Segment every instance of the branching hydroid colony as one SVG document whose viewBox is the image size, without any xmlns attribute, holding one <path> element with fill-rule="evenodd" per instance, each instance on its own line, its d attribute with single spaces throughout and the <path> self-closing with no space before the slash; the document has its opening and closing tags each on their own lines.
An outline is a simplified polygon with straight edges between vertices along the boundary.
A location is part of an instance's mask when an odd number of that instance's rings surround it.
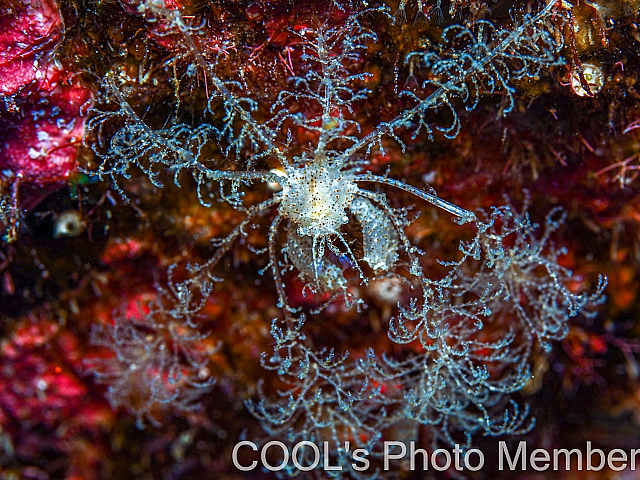
<svg viewBox="0 0 640 480">
<path fill-rule="evenodd" d="M 273 321 L 274 352 L 262 359 L 290 388 L 275 398 L 268 395 L 249 406 L 269 433 L 286 442 L 332 440 L 337 461 L 357 476 L 346 441 L 358 439 L 358 447 L 374 451 L 383 431 L 397 427 L 415 431 L 416 425 L 432 425 L 434 443 L 461 443 L 469 447 L 472 434 L 499 435 L 528 429 L 526 408 L 523 412 L 504 395 L 521 389 L 528 379 L 531 351 L 565 335 L 568 318 L 598 303 L 605 282 L 590 296 L 573 294 L 566 286 L 572 275 L 556 263 L 561 252 L 550 243 L 549 234 L 561 223 L 552 212 L 539 240 L 526 215 L 506 206 L 475 214 L 442 199 L 428 185 L 421 188 L 369 171 L 372 153 L 384 153 L 384 142 L 391 140 L 405 147 L 400 135 L 410 131 L 412 139 L 438 131 L 453 139 L 460 130 L 459 108 L 473 109 L 484 94 L 500 94 L 503 113 L 513 108 L 514 81 L 537 77 L 546 69 L 560 63 L 562 17 L 551 0 L 536 13 L 514 14 L 508 30 L 480 20 L 472 29 L 456 25 L 443 30 L 444 47 L 410 53 L 404 61 L 414 76 L 426 78 L 416 88 L 398 93 L 410 106 L 391 121 L 382 122 L 369 133 L 362 132 L 353 112 L 358 102 L 366 102 L 371 93 L 364 87 L 369 73 L 358 70 L 363 53 L 379 38 L 364 25 L 364 18 L 387 15 L 382 8 L 340 15 L 345 21 L 329 21 L 295 31 L 303 71 L 292 78 L 269 107 L 266 120 L 254 116 L 259 106 L 239 81 L 219 78 L 214 62 L 203 53 L 200 28 L 189 25 L 179 10 L 166 10 L 162 3 L 149 1 L 138 6 L 149 22 L 164 22 L 169 33 L 177 35 L 208 84 L 211 93 L 205 114 L 224 110 L 224 121 L 192 127 L 181 123 L 157 131 L 147 126 L 131 106 L 111 75 L 103 83 L 108 96 L 120 106 L 117 111 L 95 111 L 89 127 L 100 137 L 103 124 L 119 116 L 125 124 L 105 145 L 93 145 L 103 161 L 98 174 L 111 177 L 116 186 L 135 164 L 160 188 L 160 173 L 170 171 L 179 187 L 183 171 L 193 176 L 202 205 L 224 201 L 246 214 L 205 264 L 191 266 L 189 278 L 160 291 L 151 314 L 169 316 L 172 325 L 185 324 L 194 329 L 193 319 L 210 294 L 217 263 L 261 216 L 274 215 L 267 233 L 268 273 L 273 277 L 283 318 Z M 306 294 L 330 294 L 329 303 L 341 300 L 348 306 L 362 301 L 350 295 L 349 284 L 384 279 L 396 281 L 408 292 L 390 323 L 389 338 L 398 344 L 421 343 L 403 358 L 379 357 L 371 350 L 363 359 L 311 349 L 303 330 L 309 313 L 321 315 L 323 307 L 308 313 L 291 306 L 284 278 L 291 269 L 304 281 Z M 474 223 L 477 237 L 461 246 L 462 259 L 441 265 L 449 272 L 433 280 L 422 271 L 421 254 L 404 231 L 409 222 L 406 209 L 394 209 L 375 185 L 402 190 L 451 214 L 460 223 Z M 246 206 L 245 193 L 259 183 L 279 185 L 269 200 Z M 217 168 L 205 152 L 216 144 L 233 168 Z M 193 399 L 192 389 L 204 386 L 195 381 L 183 381 L 184 393 L 162 398 Z M 360 231 L 362 256 L 353 249 L 346 232 Z M 117 342 L 118 356 L 136 362 L 122 351 L 137 347 Z M 301 146 L 294 132 L 307 131 L 309 142 Z M 174 343 L 181 345 L 188 341 L 174 333 Z M 276 170 L 263 169 L 277 163 Z"/>
</svg>

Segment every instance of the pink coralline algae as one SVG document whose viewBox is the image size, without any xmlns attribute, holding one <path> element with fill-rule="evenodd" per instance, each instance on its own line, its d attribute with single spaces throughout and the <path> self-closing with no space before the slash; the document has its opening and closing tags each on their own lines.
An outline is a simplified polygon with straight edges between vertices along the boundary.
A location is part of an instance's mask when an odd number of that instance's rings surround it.
<svg viewBox="0 0 640 480">
<path fill-rule="evenodd" d="M 15 175 L 21 175 L 23 182 L 43 187 L 50 183 L 64 181 L 75 169 L 75 160 L 77 148 L 81 142 L 84 126 L 82 115 L 87 110 L 90 94 L 83 86 L 76 82 L 67 84 L 67 73 L 50 64 L 43 72 L 44 77 L 29 87 L 28 97 L 36 100 L 24 107 L 23 116 L 6 131 L 0 162 L 2 170 L 9 169 Z"/>
<path fill-rule="evenodd" d="M 640 0 L 221 0 L 0 0 L 0 409 L 0 480 L 233 479 L 481 479 L 521 480 L 532 473 L 499 467 L 499 441 L 511 447 L 525 441 L 533 464 L 534 449 L 563 448 L 586 459 L 586 441 L 603 450 L 637 448 L 640 409 Z M 545 479 L 605 480 L 631 478 L 627 473 L 571 468 L 533 474 Z M 454 446 L 485 465 L 478 472 L 441 464 Z M 388 458 L 386 441 L 426 451 L 424 472 L 422 455 Z M 280 444 L 290 455 L 279 471 L 267 471 L 282 460 Z M 365 449 L 368 466 L 354 456 Z"/>
<path fill-rule="evenodd" d="M 6 8 L 0 11 L 0 79 L 0 94 L 7 96 L 13 95 L 19 92 L 27 85 L 31 84 L 42 76 L 42 65 L 46 64 L 50 55 L 60 40 L 63 28 L 63 23 L 61 14 L 56 3 L 48 0 L 29 2 L 13 11 Z"/>
<path fill-rule="evenodd" d="M 73 373 L 61 367 L 68 360 L 79 362 L 73 350 L 77 350 L 77 340 L 67 335 L 58 338 L 59 352 L 72 358 L 53 359 L 51 348 L 46 347 L 60 330 L 56 324 L 39 319 L 37 322 L 27 322 L 15 331 L 12 337 L 0 344 L 0 355 L 2 359 L 0 390 L 1 405 L 0 414 L 0 424 L 6 426 L 8 417 L 34 424 L 41 422 L 51 425 L 58 422 L 69 413 L 68 409 L 86 394 L 86 390 Z"/>
<path fill-rule="evenodd" d="M 76 169 L 77 150 L 84 133 L 84 117 L 91 103 L 91 93 L 72 72 L 66 70 L 52 59 L 61 38 L 64 27 L 61 14 L 55 2 L 42 1 L 33 3 L 3 12 L 0 22 L 0 91 L 4 98 L 6 112 L 0 120 L 0 173 L 5 197 L 10 195 L 13 211 L 4 213 L 12 226 L 15 222 L 19 212 L 30 209 L 46 195 L 66 184 L 68 178 Z"/>
<path fill-rule="evenodd" d="M 0 445 L 0 453 L 10 454 L 16 458 L 29 459 L 33 462 L 43 458 L 50 452 L 76 452 L 85 458 L 66 466 L 67 478 L 90 478 L 85 470 L 94 462 L 99 450 L 93 448 L 86 438 L 99 434 L 102 427 L 110 421 L 111 415 L 102 401 L 90 399 L 84 382 L 80 377 L 82 356 L 80 342 L 73 334 L 60 328 L 56 322 L 44 317 L 26 318 L 18 325 L 11 335 L 0 343 Z M 41 478 L 42 473 L 36 466 L 23 474 L 36 475 L 28 478 Z"/>
</svg>

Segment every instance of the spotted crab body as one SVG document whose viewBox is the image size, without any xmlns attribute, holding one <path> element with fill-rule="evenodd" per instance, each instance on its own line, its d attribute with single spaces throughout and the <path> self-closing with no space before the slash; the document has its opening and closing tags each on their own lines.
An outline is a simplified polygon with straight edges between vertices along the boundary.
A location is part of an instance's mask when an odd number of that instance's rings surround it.
<svg viewBox="0 0 640 480">
<path fill-rule="evenodd" d="M 279 213 L 297 225 L 299 235 L 317 238 L 339 233 L 340 228 L 350 220 L 347 212 L 358 190 L 353 174 L 343 172 L 335 167 L 314 163 L 304 167 L 292 169 L 283 182 Z"/>
</svg>

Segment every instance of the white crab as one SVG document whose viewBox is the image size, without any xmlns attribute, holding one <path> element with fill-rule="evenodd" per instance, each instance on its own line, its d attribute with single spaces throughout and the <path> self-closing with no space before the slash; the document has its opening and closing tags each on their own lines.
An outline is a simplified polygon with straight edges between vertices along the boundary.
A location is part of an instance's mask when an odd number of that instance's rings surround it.
<svg viewBox="0 0 640 480">
<path fill-rule="evenodd" d="M 345 291 L 346 283 L 342 266 L 355 268 L 364 283 L 393 271 L 401 255 L 407 256 L 409 273 L 417 277 L 422 276 L 416 253 L 404 231 L 407 221 L 403 211 L 391 209 L 384 195 L 362 188 L 361 183 L 377 183 L 404 190 L 451 213 L 463 221 L 473 221 L 474 214 L 439 198 L 431 187 L 417 188 L 400 181 L 365 171 L 362 150 L 366 158 L 376 143 L 382 151 L 381 138 L 387 135 L 399 140 L 393 131 L 405 127 L 448 91 L 443 87 L 433 99 L 427 99 L 390 122 L 382 123 L 370 133 L 360 138 L 346 133 L 360 128 L 357 123 L 349 119 L 352 103 L 368 96 L 366 89 L 357 90 L 353 86 L 368 77 L 367 73 L 351 74 L 346 68 L 376 35 L 359 26 L 357 16 L 350 17 L 346 24 L 334 28 L 322 27 L 298 32 L 303 50 L 302 56 L 311 66 L 305 76 L 290 78 L 296 89 L 281 91 L 271 109 L 273 117 L 265 123 L 258 122 L 251 113 L 253 101 L 232 92 L 228 86 L 237 84 L 223 82 L 203 56 L 192 36 L 196 31 L 185 24 L 179 11 L 167 11 L 153 3 L 153 10 L 179 30 L 200 68 L 205 72 L 226 112 L 224 128 L 205 126 L 194 129 L 179 125 L 161 132 L 150 129 L 132 109 L 112 82 L 111 87 L 131 125 L 120 143 L 111 141 L 120 153 L 110 156 L 116 163 L 111 172 L 124 173 L 139 150 L 159 152 L 147 155 L 147 161 L 168 166 L 176 176 L 183 170 L 191 172 L 200 188 L 209 182 L 230 187 L 230 193 L 223 193 L 223 198 L 247 213 L 243 221 L 221 242 L 220 247 L 208 262 L 193 269 L 195 277 L 179 288 L 183 292 L 200 282 L 197 278 L 213 279 L 212 270 L 247 226 L 253 223 L 258 215 L 277 206 L 277 214 L 269 229 L 268 251 L 270 269 L 276 281 L 280 304 L 288 310 L 282 275 L 285 269 L 294 267 L 312 292 Z M 248 149 L 256 152 L 246 160 L 246 170 L 215 170 L 200 160 L 200 150 L 211 132 L 230 143 L 226 155 L 234 152 L 240 160 Z M 294 125 L 317 134 L 316 141 L 300 156 L 291 156 L 287 151 L 288 142 L 277 140 L 287 125 Z M 281 189 L 269 200 L 248 208 L 242 205 L 242 188 L 256 181 L 279 185 Z M 362 237 L 363 258 L 356 258 L 343 232 L 351 218 L 359 225 Z M 291 107 L 301 100 L 319 105 L 320 113 L 306 117 Z M 255 165 L 265 157 L 280 163 L 280 173 L 256 170 Z M 281 249 L 278 236 L 283 220 L 287 221 L 285 239 Z M 131 139 L 146 146 L 137 150 L 126 145 Z M 361 264 L 366 264 L 374 275 L 366 276 Z M 337 257 L 341 267 L 336 264 L 327 250 Z M 155 180 L 150 166 L 145 170 Z M 209 109 L 220 108 L 211 103 Z"/>
<path fill-rule="evenodd" d="M 321 161 L 313 161 L 304 166 L 287 168 L 287 173 L 279 178 L 281 188 L 273 200 L 278 203 L 278 216 L 272 225 L 272 232 L 276 231 L 281 218 L 287 218 L 295 228 L 289 228 L 283 250 L 289 263 L 299 271 L 302 278 L 313 291 L 336 291 L 345 289 L 346 282 L 342 269 L 325 255 L 325 249 L 329 249 L 340 261 L 341 266 L 347 265 L 356 268 L 365 284 L 368 280 L 358 262 L 365 262 L 373 272 L 374 278 L 390 272 L 396 264 L 402 248 L 413 260 L 415 251 L 402 229 L 407 223 L 403 214 L 389 207 L 383 194 L 376 194 L 359 186 L 358 182 L 374 182 L 387 184 L 409 191 L 465 220 L 473 219 L 473 214 L 438 198 L 433 194 L 416 189 L 405 183 L 368 173 L 358 173 L 354 170 L 342 169 L 320 156 Z M 363 258 L 357 259 L 346 240 L 342 230 L 350 221 L 350 215 L 359 224 L 362 237 Z M 274 254 L 270 260 L 276 276 L 277 260 Z"/>
</svg>

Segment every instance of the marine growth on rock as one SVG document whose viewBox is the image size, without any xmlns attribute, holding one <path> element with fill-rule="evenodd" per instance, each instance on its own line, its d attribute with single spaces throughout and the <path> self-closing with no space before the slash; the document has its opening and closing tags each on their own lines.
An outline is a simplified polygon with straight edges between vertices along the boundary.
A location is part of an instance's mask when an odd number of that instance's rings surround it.
<svg viewBox="0 0 640 480">
<path fill-rule="evenodd" d="M 636 184 L 638 141 L 636 2 L 387 1 L 266 2 L 123 0 L 118 2 L 6 4 L 2 11 L 4 54 L 2 179 L 4 309 L 0 348 L 0 473 L 37 478 L 219 478 L 258 475 L 353 478 L 414 478 L 415 464 L 390 460 L 387 441 L 428 450 L 495 451 L 498 440 L 517 439 L 572 448 L 570 410 L 616 413 L 633 398 L 638 377 L 635 309 L 638 255 Z M 587 403 L 580 397 L 597 387 L 612 400 Z M 460 474 L 456 466 L 435 467 L 436 478 Z M 473 479 L 495 474 L 497 466 L 488 464 Z"/>
</svg>

